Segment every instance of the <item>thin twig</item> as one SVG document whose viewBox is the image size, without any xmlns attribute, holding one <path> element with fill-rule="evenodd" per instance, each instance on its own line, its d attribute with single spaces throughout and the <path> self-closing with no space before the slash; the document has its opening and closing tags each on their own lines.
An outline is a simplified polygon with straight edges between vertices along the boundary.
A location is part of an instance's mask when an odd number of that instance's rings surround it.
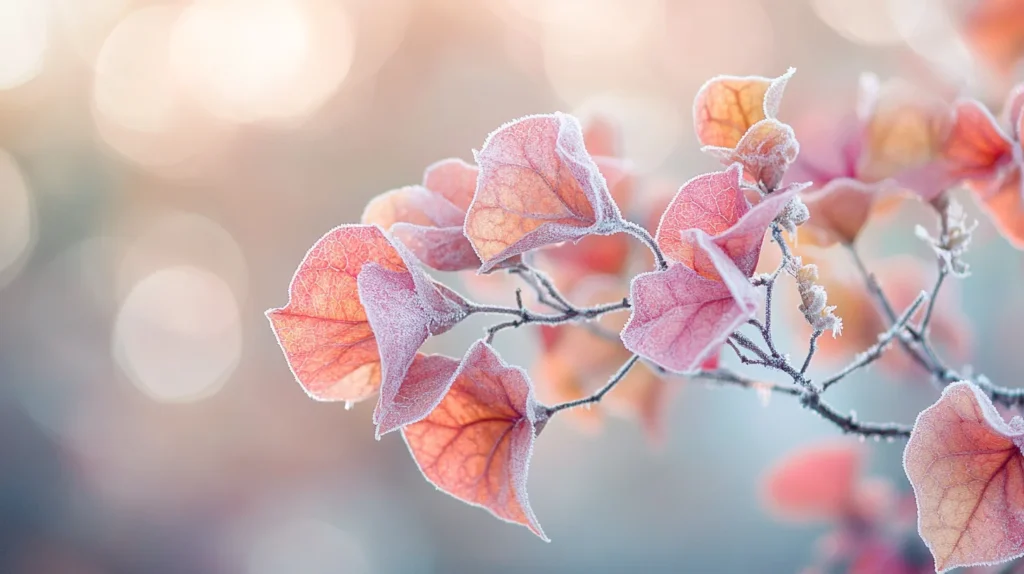
<svg viewBox="0 0 1024 574">
<path fill-rule="evenodd" d="M 653 236 L 643 227 L 635 223 L 621 219 L 618 229 L 633 236 L 645 244 L 651 251 L 655 257 L 657 268 L 663 270 L 668 269 L 668 262 Z"/>
<path fill-rule="evenodd" d="M 546 408 L 546 412 L 548 417 L 562 410 L 573 408 L 598 402 L 620 382 L 637 362 L 640 358 L 638 354 L 633 354 L 618 370 L 608 381 L 603 387 L 591 395 L 583 398 L 554 405 Z"/>
<path fill-rule="evenodd" d="M 686 376 L 692 379 L 699 379 L 706 382 L 711 382 L 751 389 L 768 391 L 793 396 L 801 396 L 802 390 L 794 386 L 782 385 L 775 383 L 759 381 L 744 377 L 726 369 L 715 369 L 713 370 L 703 370 Z"/>
<path fill-rule="evenodd" d="M 877 342 L 861 354 L 852 362 L 839 372 L 823 382 L 822 387 L 823 392 L 849 375 L 879 359 L 888 346 L 906 327 L 913 316 L 929 296 L 922 291 L 912 303 L 888 330 L 880 335 Z"/>
<path fill-rule="evenodd" d="M 923 317 L 917 329 L 923 339 L 927 338 L 931 321 L 939 292 L 948 273 L 947 267 L 940 259 L 939 264 L 939 274 L 931 292 L 929 301 Z"/>
<path fill-rule="evenodd" d="M 485 313 L 484 314 L 516 315 L 517 319 L 496 324 L 487 329 L 487 342 L 492 341 L 497 332 L 510 328 L 516 328 L 523 325 L 532 323 L 553 325 L 590 320 L 608 313 L 629 309 L 630 305 L 629 299 L 624 297 L 621 301 L 588 307 L 570 309 L 561 313 L 551 314 L 542 314 L 536 313 L 526 308 L 471 304 L 468 309 L 469 314 Z"/>
<path fill-rule="evenodd" d="M 818 329 L 811 334 L 809 342 L 809 349 L 799 373 L 804 376 L 809 367 L 817 348 L 817 341 L 824 331 Z"/>
</svg>

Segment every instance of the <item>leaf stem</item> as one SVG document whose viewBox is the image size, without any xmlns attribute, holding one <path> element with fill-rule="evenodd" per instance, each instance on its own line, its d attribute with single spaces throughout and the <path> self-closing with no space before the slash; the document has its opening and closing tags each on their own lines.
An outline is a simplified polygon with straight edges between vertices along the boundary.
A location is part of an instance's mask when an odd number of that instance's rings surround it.
<svg viewBox="0 0 1024 574">
<path fill-rule="evenodd" d="M 639 361 L 639 355 L 633 354 L 609 379 L 607 383 L 597 391 L 590 396 L 575 400 L 565 402 L 547 407 L 546 412 L 548 417 L 560 411 L 581 406 L 597 403 L 620 382 L 621 382 L 632 368 Z"/>
</svg>

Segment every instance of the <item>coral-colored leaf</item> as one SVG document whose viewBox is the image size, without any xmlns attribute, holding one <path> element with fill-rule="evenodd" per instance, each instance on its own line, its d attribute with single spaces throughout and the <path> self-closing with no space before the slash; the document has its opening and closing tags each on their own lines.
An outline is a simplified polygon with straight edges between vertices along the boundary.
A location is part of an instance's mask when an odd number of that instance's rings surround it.
<svg viewBox="0 0 1024 574">
<path fill-rule="evenodd" d="M 964 17 L 963 24 L 964 37 L 975 53 L 985 60 L 997 71 L 1008 75 L 1024 54 L 1024 6 L 1017 0 L 979 0 L 972 3 L 970 9 Z"/>
<path fill-rule="evenodd" d="M 742 167 L 734 164 L 724 171 L 699 175 L 684 183 L 663 213 L 655 235 L 655 239 L 667 258 L 683 262 L 692 261 L 692 246 L 683 243 L 681 232 L 690 229 L 699 229 L 713 237 L 725 232 L 751 209 L 741 187 Z"/>
<path fill-rule="evenodd" d="M 619 274 L 626 268 L 633 240 L 627 235 L 622 233 L 610 235 L 590 235 L 574 243 L 568 242 L 558 246 L 542 250 L 538 254 L 542 259 L 550 262 L 551 272 L 560 286 L 569 289 L 578 281 L 591 274 Z M 601 156 L 593 159 L 606 181 L 613 199 L 622 210 L 628 209 L 631 202 L 634 189 L 633 176 L 629 162 L 614 158 Z"/>
<path fill-rule="evenodd" d="M 1008 425 L 998 413 L 987 395 L 971 383 L 961 382 L 948 386 L 938 401 L 919 415 L 904 454 L 905 469 L 917 498 L 919 532 L 934 555 L 937 572 L 961 566 L 1002 562 L 1024 555 L 1024 455 L 1021 450 L 1024 439 L 1024 422 L 1017 416 Z"/>
<path fill-rule="evenodd" d="M 506 124 L 490 135 L 476 157 L 481 171 L 474 200 L 467 214 L 464 231 L 483 263 L 479 272 L 486 272 L 504 260 L 537 248 L 565 241 L 574 241 L 591 234 L 606 234 L 614 232 L 621 216 L 611 197 L 604 178 L 585 148 L 579 123 L 572 115 L 556 114 L 531 116 Z"/>
<path fill-rule="evenodd" d="M 441 290 L 417 267 L 413 266 L 409 271 L 398 272 L 370 263 L 364 266 L 358 277 L 359 296 L 376 339 L 381 363 L 380 397 L 374 413 L 378 436 L 421 418 L 427 411 L 405 408 L 396 413 L 392 413 L 401 388 L 408 382 L 406 375 L 415 358 L 420 347 L 429 336 L 445 332 L 467 315 L 466 302 L 450 289 Z M 445 388 L 434 385 L 432 395 L 424 395 L 419 399 L 428 404 L 436 404 L 444 394 Z M 421 392 L 426 393 L 427 387 L 421 387 Z M 383 425 L 385 419 L 391 422 Z"/>
<path fill-rule="evenodd" d="M 756 313 L 758 295 L 748 279 L 705 232 L 697 230 L 688 232 L 696 236 L 694 241 L 701 251 L 707 254 L 721 280 L 708 279 L 685 265 L 674 264 L 668 270 L 645 273 L 634 278 L 631 287 L 632 313 L 620 336 L 625 347 L 667 369 L 678 372 L 692 372 L 716 352 L 730 335 Z"/>
<path fill-rule="evenodd" d="M 737 162 L 743 166 L 745 175 L 753 181 L 762 183 L 766 189 L 773 190 L 779 185 L 790 164 L 797 158 L 799 147 L 794 131 L 791 127 L 774 119 L 768 118 L 758 122 L 749 129 L 733 149 L 706 145 L 702 150 L 718 158 L 727 166 Z"/>
<path fill-rule="evenodd" d="M 950 173 L 957 179 L 969 179 L 994 177 L 1005 163 L 1012 161 L 1013 144 L 998 126 L 994 117 L 982 104 L 974 100 L 959 100 L 954 107 L 954 118 L 951 130 L 943 148 L 943 156 L 949 164 Z"/>
<path fill-rule="evenodd" d="M 375 224 L 387 229 L 422 261 L 429 266 L 442 271 L 454 271 L 478 268 L 480 261 L 462 230 L 466 213 L 475 191 L 478 168 L 455 158 L 438 161 L 425 170 L 423 186 L 408 186 L 379 195 L 368 204 L 362 216 L 362 223 Z"/>
<path fill-rule="evenodd" d="M 360 401 L 373 395 L 381 384 L 377 344 L 358 296 L 357 277 L 365 264 L 372 262 L 391 272 L 408 273 L 407 264 L 379 227 L 367 225 L 345 225 L 328 232 L 311 248 L 297 270 L 289 288 L 289 302 L 285 307 L 269 310 L 267 314 L 294 376 L 310 396 L 319 400 Z"/>
<path fill-rule="evenodd" d="M 863 452 L 857 445 L 844 441 L 813 445 L 789 454 L 769 471 L 764 480 L 764 493 L 767 503 L 772 510 L 783 517 L 796 520 L 840 520 L 855 510 L 856 486 L 862 464 Z"/>
<path fill-rule="evenodd" d="M 800 227 L 800 239 L 806 239 L 819 247 L 827 247 L 836 243 L 852 244 L 869 218 L 874 201 L 881 191 L 877 184 L 867 184 L 851 178 L 841 178 L 832 180 L 820 189 L 803 193 L 802 199 L 808 209 L 810 216 L 807 222 Z"/>
<path fill-rule="evenodd" d="M 728 148 L 734 148 L 751 126 L 764 119 L 776 117 L 786 84 L 796 70 L 790 69 L 786 74 L 774 79 L 755 76 L 740 77 L 732 76 L 718 76 L 705 83 L 696 95 L 693 109 L 695 130 L 701 145 Z"/>
<path fill-rule="evenodd" d="M 1017 249 L 1024 249 L 1024 189 L 1022 185 L 1021 171 L 1019 167 L 1008 171 L 995 193 L 981 198 L 984 206 L 1002 235 Z"/>
<path fill-rule="evenodd" d="M 535 400 L 530 382 L 523 370 L 505 364 L 488 344 L 478 340 L 470 349 L 456 371 L 447 394 L 430 414 L 420 421 L 403 427 L 403 435 L 416 462 L 426 478 L 441 490 L 467 503 L 485 508 L 500 519 L 524 525 L 543 539 L 547 540 L 529 504 L 526 489 L 528 467 L 536 433 L 546 422 L 546 412 Z"/>
<path fill-rule="evenodd" d="M 655 237 L 666 256 L 696 270 L 705 277 L 717 279 L 718 272 L 708 256 L 695 245 L 693 237 L 682 233 L 688 230 L 697 229 L 712 236 L 712 241 L 730 257 L 743 274 L 750 277 L 756 269 L 765 232 L 773 221 L 803 186 L 791 186 L 768 195 L 751 209 L 739 184 L 741 169 L 735 164 L 724 172 L 718 172 L 697 177 L 684 184 L 663 215 Z"/>
<path fill-rule="evenodd" d="M 437 162 L 427 167 L 424 173 L 423 186 L 435 193 L 443 197 L 460 210 L 463 215 L 468 210 L 474 196 L 480 169 L 457 158 L 449 158 Z"/>
</svg>

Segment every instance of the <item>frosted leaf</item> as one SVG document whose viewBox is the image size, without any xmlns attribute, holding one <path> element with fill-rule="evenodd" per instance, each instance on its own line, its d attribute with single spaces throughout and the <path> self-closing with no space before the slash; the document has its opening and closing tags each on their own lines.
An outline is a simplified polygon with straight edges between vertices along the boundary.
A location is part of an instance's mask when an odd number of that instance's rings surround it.
<svg viewBox="0 0 1024 574">
<path fill-rule="evenodd" d="M 424 419 L 402 428 L 403 435 L 416 462 L 426 478 L 439 489 L 471 505 L 483 507 L 502 520 L 524 525 L 543 539 L 547 540 L 530 506 L 527 495 L 527 474 L 535 436 L 547 420 L 546 412 L 535 400 L 529 379 L 521 369 L 507 365 L 487 343 L 478 340 L 470 349 L 455 372 L 446 395 Z"/>
<path fill-rule="evenodd" d="M 735 330 L 755 315 L 757 307 L 757 292 L 746 277 L 703 231 L 690 231 L 698 248 L 713 263 L 718 279 L 708 279 L 685 265 L 674 264 L 667 270 L 641 274 L 634 278 L 631 287 L 632 313 L 621 335 L 624 347 L 669 370 L 683 373 L 697 370 L 705 360 L 712 356 Z"/>
<path fill-rule="evenodd" d="M 474 200 L 467 213 L 464 231 L 483 263 L 479 270 L 482 274 L 508 258 L 545 246 L 567 241 L 575 241 L 591 234 L 608 234 L 617 231 L 621 216 L 610 194 L 604 178 L 585 148 L 580 124 L 574 117 L 557 112 L 549 115 L 530 116 L 508 123 L 492 133 L 476 156 L 481 171 Z"/>
<path fill-rule="evenodd" d="M 396 397 L 404 384 L 409 369 L 417 355 L 418 350 L 429 336 L 443 333 L 466 316 L 465 302 L 460 299 L 452 301 L 453 292 L 439 290 L 418 266 L 404 272 L 391 271 L 374 264 L 367 264 L 358 276 L 359 298 L 366 310 L 366 315 L 377 341 L 381 365 L 381 379 L 380 396 L 374 415 L 378 436 L 411 422 L 392 412 Z M 424 398 L 427 402 L 437 404 L 444 392 L 444 388 L 433 388 L 437 396 Z M 388 426 L 381 424 L 386 418 L 391 422 Z"/>
<path fill-rule="evenodd" d="M 947 387 L 938 401 L 919 415 L 904 453 L 904 467 L 916 495 L 919 532 L 933 554 L 937 571 L 943 572 L 956 567 L 1003 562 L 1024 555 L 1024 459 L 1021 449 L 1024 434 L 1008 425 L 998 413 L 987 395 L 971 383 L 959 382 Z"/>
</svg>

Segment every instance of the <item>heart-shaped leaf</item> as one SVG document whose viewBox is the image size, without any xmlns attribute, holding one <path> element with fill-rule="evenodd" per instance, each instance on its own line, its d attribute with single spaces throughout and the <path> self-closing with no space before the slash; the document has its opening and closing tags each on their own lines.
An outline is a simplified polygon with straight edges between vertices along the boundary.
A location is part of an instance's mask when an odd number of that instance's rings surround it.
<svg viewBox="0 0 1024 574">
<path fill-rule="evenodd" d="M 617 231 L 621 216 L 610 194 L 604 178 L 585 148 L 579 122 L 572 115 L 556 114 L 531 116 L 506 124 L 491 134 L 476 156 L 481 171 L 474 200 L 467 213 L 464 231 L 483 263 L 479 272 L 486 272 L 502 261 L 531 250 L 565 241 L 575 241 L 591 234 L 609 234 Z"/>
<path fill-rule="evenodd" d="M 620 336 L 625 347 L 669 370 L 686 373 L 699 369 L 704 361 L 713 355 L 734 331 L 755 315 L 757 308 L 757 292 L 748 279 L 706 233 L 698 229 L 685 232 L 694 236 L 693 241 L 712 264 L 720 280 L 710 279 L 685 265 L 675 264 L 664 270 L 636 275 L 631 286 L 632 313 Z"/>
<path fill-rule="evenodd" d="M 1024 422 L 1017 416 L 1008 424 L 1001 417 L 986 394 L 970 382 L 959 382 L 947 387 L 938 401 L 919 415 L 905 450 L 904 459 L 905 470 L 916 494 L 919 531 L 933 555 L 937 572 L 943 572 L 956 567 L 1003 562 L 1024 555 L 1024 456 L 1020 447 L 1024 442 Z"/>
<path fill-rule="evenodd" d="M 774 79 L 756 76 L 718 76 L 705 83 L 696 95 L 693 108 L 695 129 L 698 139 L 703 146 L 734 148 L 753 125 L 767 118 L 775 118 L 787 83 L 796 70 L 791 68 L 786 74 Z"/>
<path fill-rule="evenodd" d="M 439 489 L 469 504 L 485 508 L 502 520 L 524 525 L 543 539 L 547 540 L 529 504 L 526 488 L 528 468 L 536 433 L 547 421 L 546 411 L 535 400 L 530 382 L 522 369 L 507 365 L 486 342 L 478 341 L 470 349 L 454 374 L 448 392 L 436 407 L 422 420 L 404 427 L 402 432 L 414 459 L 426 478 Z"/>
</svg>

